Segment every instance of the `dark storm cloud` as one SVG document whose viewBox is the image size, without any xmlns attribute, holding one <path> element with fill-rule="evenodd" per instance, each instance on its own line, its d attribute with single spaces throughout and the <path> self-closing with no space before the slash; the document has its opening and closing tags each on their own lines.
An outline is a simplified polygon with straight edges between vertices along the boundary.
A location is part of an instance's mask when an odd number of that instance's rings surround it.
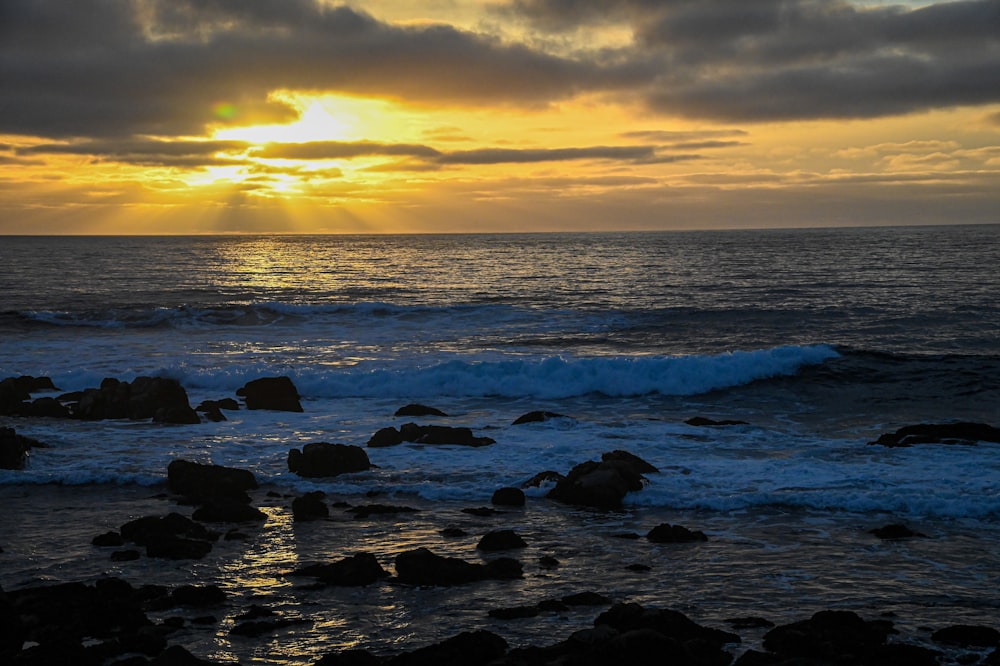
<svg viewBox="0 0 1000 666">
<path fill-rule="evenodd" d="M 656 158 L 655 148 L 647 146 L 597 146 L 595 147 L 551 149 L 513 149 L 491 148 L 452 152 L 440 157 L 437 161 L 443 164 L 477 165 L 509 163 L 528 163 L 550 161 L 583 160 L 605 159 L 609 160 L 646 161 Z"/>
<path fill-rule="evenodd" d="M 1000 1 L 988 0 L 937 3 L 913 9 L 902 6 L 865 8 L 844 0 L 614 0 L 602 2 L 579 0 L 513 0 L 505 5 L 505 13 L 518 12 L 542 29 L 575 29 L 599 22 L 630 22 L 635 38 L 632 59 L 659 63 L 660 69 L 644 92 L 649 105 L 663 112 L 718 119 L 746 121 L 880 116 L 942 107 L 1000 102 Z"/>
<path fill-rule="evenodd" d="M 563 58 L 443 25 L 403 27 L 388 24 L 346 6 L 332 7 L 309 0 L 242 2 L 234 0 L 73 0 L 4 0 L 0 22 L 0 75 L 4 88 L 0 108 L 0 131 L 55 137 L 200 134 L 209 121 L 252 123 L 286 121 L 295 116 L 294 110 L 266 96 L 275 89 L 326 90 L 401 98 L 416 102 L 492 105 L 543 104 L 589 88 L 609 88 L 627 84 L 633 67 L 606 68 L 594 63 Z M 230 105 L 217 118 L 212 115 L 213 106 L 221 101 Z"/>
</svg>

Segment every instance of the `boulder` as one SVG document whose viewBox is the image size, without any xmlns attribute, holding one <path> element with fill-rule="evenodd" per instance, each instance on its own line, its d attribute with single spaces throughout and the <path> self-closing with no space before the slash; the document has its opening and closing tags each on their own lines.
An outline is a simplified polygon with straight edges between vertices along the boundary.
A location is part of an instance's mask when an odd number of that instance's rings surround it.
<svg viewBox="0 0 1000 666">
<path fill-rule="evenodd" d="M 853 612 L 828 610 L 816 613 L 810 619 L 776 627 L 765 634 L 763 644 L 766 649 L 787 658 L 826 660 L 838 663 L 873 663 L 867 657 L 885 645 L 888 636 L 893 632 L 892 623 L 887 621 L 866 621 Z"/>
<path fill-rule="evenodd" d="M 406 423 L 397 430 L 391 427 L 383 428 L 378 431 L 368 440 L 367 447 L 386 447 L 408 442 L 432 445 L 457 445 L 475 447 L 487 446 L 496 442 L 490 437 L 476 437 L 470 428 L 430 425 L 420 425 L 413 423 Z"/>
<path fill-rule="evenodd" d="M 476 547 L 479 550 L 490 552 L 504 550 L 523 548 L 527 547 L 527 543 L 517 534 L 512 530 L 507 529 L 488 532 L 481 538 Z"/>
<path fill-rule="evenodd" d="M 170 600 L 174 605 L 193 608 L 201 608 L 220 605 L 225 603 L 227 597 L 224 591 L 215 585 L 183 585 L 171 591 Z"/>
<path fill-rule="evenodd" d="M 622 450 L 616 450 L 609 452 L 603 453 L 601 457 L 603 462 L 624 464 L 630 469 L 640 474 L 651 473 L 659 473 L 659 469 L 641 458 L 629 452 Z"/>
<path fill-rule="evenodd" d="M 439 643 L 396 655 L 387 662 L 389 666 L 442 666 L 446 665 L 463 666 L 485 666 L 494 662 L 505 655 L 508 645 L 502 637 L 485 630 L 477 630 L 462 633 Z"/>
<path fill-rule="evenodd" d="M 301 522 L 325 519 L 329 517 L 329 508 L 324 500 L 326 494 L 321 491 L 311 491 L 302 496 L 294 498 L 292 502 L 293 522 Z"/>
<path fill-rule="evenodd" d="M 447 417 L 448 415 L 442 411 L 436 408 L 414 403 L 412 403 L 398 409 L 393 415 L 397 417 L 415 417 L 428 416 Z"/>
<path fill-rule="evenodd" d="M 522 415 L 513 421 L 512 425 L 519 425 L 528 423 L 543 422 L 550 419 L 561 418 L 567 418 L 564 416 L 557 413 L 545 411 L 533 411 Z"/>
<path fill-rule="evenodd" d="M 972 625 L 953 625 L 935 631 L 931 637 L 934 642 L 943 644 L 956 645 L 968 648 L 981 647 L 1000 647 L 1000 631 L 991 627 Z"/>
<path fill-rule="evenodd" d="M 245 491 L 256 489 L 258 485 L 255 477 L 251 471 L 210 464 L 203 464 L 176 458 L 168 466 L 168 486 L 171 491 L 197 502 L 202 502 L 212 499 L 226 498 L 246 502 L 250 501 Z"/>
<path fill-rule="evenodd" d="M 701 531 L 693 531 L 679 525 L 671 525 L 667 523 L 663 523 L 650 530 L 647 534 L 647 538 L 650 542 L 663 544 L 670 543 L 687 543 L 707 541 L 707 536 Z"/>
<path fill-rule="evenodd" d="M 316 564 L 302 567 L 293 571 L 290 575 L 316 578 L 319 582 L 327 585 L 356 587 L 369 585 L 389 576 L 373 554 L 364 552 L 327 564 Z"/>
<path fill-rule="evenodd" d="M 128 411 L 128 418 L 138 420 L 159 418 L 160 422 L 177 423 L 200 423 L 197 415 L 191 407 L 185 390 L 176 379 L 161 377 L 138 377 L 129 384 Z"/>
<path fill-rule="evenodd" d="M 22 411 L 23 416 L 46 418 L 61 418 L 63 419 L 71 417 L 71 411 L 57 399 L 52 397 L 44 397 L 33 400 L 29 405 L 25 405 Z"/>
<path fill-rule="evenodd" d="M 44 448 L 46 446 L 35 439 L 20 435 L 12 428 L 0 428 L 0 469 L 20 470 L 24 468 L 29 450 L 34 447 Z"/>
<path fill-rule="evenodd" d="M 303 412 L 298 391 L 290 378 L 283 376 L 262 378 L 248 382 L 245 386 L 236 391 L 238 396 L 244 397 L 247 409 L 255 410 L 260 409 L 294 412 Z"/>
<path fill-rule="evenodd" d="M 31 398 L 31 393 L 56 389 L 48 377 L 19 376 L 6 378 L 0 381 L 0 415 L 32 415 L 25 413 L 26 404 Z"/>
<path fill-rule="evenodd" d="M 299 476 L 311 478 L 335 476 L 341 474 L 370 470 L 372 465 L 365 450 L 360 446 L 338 444 L 322 442 L 317 442 L 304 445 L 302 450 L 290 449 L 287 462 L 289 470 Z"/>
<path fill-rule="evenodd" d="M 525 505 L 526 500 L 524 492 L 521 489 L 512 487 L 505 487 L 499 489 L 493 493 L 491 500 L 492 505 L 504 506 L 521 507 Z"/>
<path fill-rule="evenodd" d="M 508 580 L 521 578 L 523 574 L 520 563 L 510 558 L 502 558 L 483 564 L 471 563 L 458 558 L 443 557 L 435 554 L 424 547 L 400 553 L 395 560 L 397 579 L 402 583 L 415 585 L 444 586 L 460 585 L 488 579 Z"/>
<path fill-rule="evenodd" d="M 594 622 L 595 627 L 601 625 L 609 626 L 621 632 L 641 630 L 651 630 L 683 644 L 693 641 L 697 641 L 713 646 L 720 652 L 723 645 L 742 642 L 738 635 L 718 629 L 705 627 L 699 625 L 680 612 L 666 609 L 645 608 L 635 603 L 617 603 L 600 615 Z M 720 663 L 728 663 L 728 659 Z"/>
<path fill-rule="evenodd" d="M 222 498 L 216 498 L 209 500 L 193 512 L 192 519 L 196 521 L 214 523 L 260 522 L 267 520 L 267 515 L 258 509 L 238 499 Z"/>
<path fill-rule="evenodd" d="M 876 440 L 867 443 L 871 445 L 880 445 L 888 447 L 907 447 L 917 444 L 937 443 L 942 444 L 974 444 L 978 442 L 987 442 L 1000 443 L 1000 429 L 983 423 L 957 422 L 959 423 L 929 424 L 921 424 L 905 426 L 892 433 L 884 433 Z"/>
<path fill-rule="evenodd" d="M 588 461 L 575 466 L 566 477 L 558 481 L 555 487 L 546 495 L 550 498 L 564 503 L 608 510 L 621 510 L 623 497 L 629 492 L 641 490 L 646 480 L 640 470 L 649 464 L 625 452 L 612 452 L 609 458 L 600 462 Z"/>
</svg>

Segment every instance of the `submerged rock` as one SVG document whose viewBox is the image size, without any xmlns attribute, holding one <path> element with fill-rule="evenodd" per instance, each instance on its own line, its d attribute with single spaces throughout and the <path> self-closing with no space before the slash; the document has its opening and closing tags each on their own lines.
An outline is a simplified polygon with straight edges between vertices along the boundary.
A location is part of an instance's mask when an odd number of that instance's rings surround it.
<svg viewBox="0 0 1000 666">
<path fill-rule="evenodd" d="M 917 444 L 937 443 L 942 444 L 974 444 L 978 442 L 989 442 L 1000 443 L 1000 429 L 983 423 L 957 422 L 959 423 L 929 424 L 921 424 L 905 426 L 892 433 L 882 434 L 877 440 L 867 443 L 871 445 L 880 445 L 888 447 L 907 447 Z"/>
<path fill-rule="evenodd" d="M 926 537 L 926 535 L 912 530 L 902 524 L 890 524 L 882 527 L 869 530 L 869 533 L 883 540 L 892 540 L 908 538 L 915 538 Z"/>
<path fill-rule="evenodd" d="M 528 544 L 517 534 L 512 530 L 507 529 L 488 532 L 481 538 L 476 547 L 477 549 L 490 552 L 494 551 L 525 548 Z"/>
<path fill-rule="evenodd" d="M 325 519 L 329 517 L 329 508 L 324 500 L 326 494 L 321 491 L 311 491 L 302 496 L 294 498 L 292 502 L 293 522 L 300 522 Z"/>
<path fill-rule="evenodd" d="M 419 548 L 401 553 L 396 557 L 395 564 L 397 579 L 402 583 L 414 585 L 445 586 L 460 585 L 489 579 L 506 580 L 522 578 L 523 574 L 521 564 L 516 560 L 509 558 L 501 558 L 491 561 L 486 564 L 471 563 L 461 559 L 436 555 L 426 548 Z"/>
<path fill-rule="evenodd" d="M 316 564 L 302 567 L 293 571 L 288 575 L 311 577 L 326 585 L 355 587 L 370 585 L 382 579 L 389 577 L 389 573 L 384 569 L 372 553 L 362 552 L 329 564 Z"/>
<path fill-rule="evenodd" d="M 663 544 L 672 543 L 687 543 L 707 541 L 707 536 L 701 531 L 692 531 L 685 527 L 678 525 L 671 525 L 667 523 L 663 523 L 653 528 L 647 535 L 647 538 L 650 542 Z"/>
<path fill-rule="evenodd" d="M 400 417 L 406 416 L 409 417 L 433 416 L 442 417 L 449 416 L 441 410 L 421 404 L 412 403 L 398 409 L 393 416 Z"/>
<path fill-rule="evenodd" d="M 552 412 L 544 411 L 533 411 L 522 415 L 513 421 L 512 425 L 518 425 L 530 423 L 543 422 L 551 419 L 562 418 L 566 418 L 564 415 Z"/>
<path fill-rule="evenodd" d="M 457 445 L 475 447 L 487 446 L 496 442 L 490 437 L 476 437 L 470 428 L 432 425 L 418 425 L 414 423 L 406 423 L 398 429 L 390 427 L 380 429 L 369 439 L 367 446 L 372 448 L 392 446 L 407 442 L 434 445 Z"/>
<path fill-rule="evenodd" d="M 716 420 L 705 417 L 697 416 L 685 420 L 684 422 L 688 425 L 699 427 L 712 427 L 725 426 L 750 425 L 746 422 L 741 420 L 730 420 L 728 419 Z"/>
</svg>

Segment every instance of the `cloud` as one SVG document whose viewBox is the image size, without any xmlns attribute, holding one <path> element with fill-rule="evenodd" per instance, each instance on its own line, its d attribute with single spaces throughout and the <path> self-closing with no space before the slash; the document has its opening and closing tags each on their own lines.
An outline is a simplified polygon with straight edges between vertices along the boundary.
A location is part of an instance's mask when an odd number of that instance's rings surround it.
<svg viewBox="0 0 1000 666">
<path fill-rule="evenodd" d="M 99 140 L 38 144 L 17 149 L 17 154 L 59 154 L 84 155 L 117 162 L 145 166 L 157 166 L 187 168 L 241 164 L 245 164 L 247 160 L 216 155 L 225 152 L 244 152 L 250 145 L 240 141 L 202 141 L 180 140 L 169 141 L 144 139 L 121 139 L 117 140 Z"/>
<path fill-rule="evenodd" d="M 346 142 L 338 141 L 319 141 L 302 143 L 272 143 L 254 151 L 254 157 L 307 160 L 340 159 L 377 155 L 388 156 L 407 156 L 427 158 L 436 158 L 441 153 L 432 147 L 416 144 L 390 144 L 367 141 Z"/>
</svg>

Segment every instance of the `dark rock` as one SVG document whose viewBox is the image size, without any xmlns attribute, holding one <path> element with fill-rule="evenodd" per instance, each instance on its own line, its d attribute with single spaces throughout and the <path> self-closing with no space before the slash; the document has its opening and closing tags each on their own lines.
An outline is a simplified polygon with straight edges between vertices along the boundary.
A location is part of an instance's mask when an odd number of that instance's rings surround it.
<svg viewBox="0 0 1000 666">
<path fill-rule="evenodd" d="M 539 558 L 539 567 L 546 569 L 551 569 L 558 568 L 561 564 L 559 560 L 554 557 L 546 555 Z"/>
<path fill-rule="evenodd" d="M 388 666 L 485 666 L 503 656 L 507 650 L 507 643 L 502 637 L 485 630 L 478 630 L 459 634 L 440 643 L 397 655 L 387 662 Z"/>
<path fill-rule="evenodd" d="M 888 540 L 921 537 L 926 537 L 926 535 L 912 530 L 902 524 L 889 524 L 882 527 L 869 530 L 869 533 L 881 539 Z"/>
<path fill-rule="evenodd" d="M 224 498 L 210 500 L 193 512 L 192 517 L 195 521 L 214 523 L 225 523 L 258 522 L 266 520 L 267 515 L 258 509 L 238 500 Z"/>
<path fill-rule="evenodd" d="M 461 512 L 479 517 L 490 517 L 504 513 L 490 507 L 472 507 L 461 509 Z"/>
<path fill-rule="evenodd" d="M 633 532 L 625 532 L 621 533 L 616 533 L 611 535 L 612 539 L 613 538 L 628 540 L 637 540 L 641 538 L 640 534 Z"/>
<path fill-rule="evenodd" d="M 212 541 L 218 538 L 218 535 L 208 530 L 201 524 L 176 513 L 171 513 L 166 516 L 149 516 L 129 521 L 120 527 L 120 534 L 127 541 L 142 545 L 147 545 L 149 541 L 169 537 L 180 537 L 206 541 Z"/>
<path fill-rule="evenodd" d="M 399 417 L 415 417 L 428 416 L 447 417 L 448 415 L 440 410 L 435 408 L 419 404 L 412 403 L 400 408 L 395 412 L 394 416 Z"/>
<path fill-rule="evenodd" d="M 649 629 L 684 643 L 694 640 L 703 641 L 719 648 L 726 644 L 741 642 L 740 636 L 732 633 L 699 625 L 678 611 L 663 609 L 647 609 L 635 603 L 617 603 L 600 615 L 594 622 L 595 627 L 603 624 L 622 632 Z"/>
<path fill-rule="evenodd" d="M 50 390 L 57 390 L 48 377 L 19 376 L 6 378 L 0 381 L 0 415 L 32 415 L 24 411 L 31 408 L 26 406 L 31 397 L 31 393 Z"/>
<path fill-rule="evenodd" d="M 869 443 L 869 445 L 880 445 L 888 447 L 907 447 L 917 444 L 935 443 L 946 444 L 973 444 L 977 442 L 989 442 L 1000 443 L 1000 429 L 986 424 L 978 423 L 959 422 L 940 424 L 921 424 L 905 426 L 891 433 L 882 434 L 878 439 Z"/>
<path fill-rule="evenodd" d="M 31 448 L 37 446 L 45 446 L 36 440 L 17 434 L 13 428 L 0 428 L 0 469 L 18 470 L 23 468 L 26 462 L 28 453 Z"/>
<path fill-rule="evenodd" d="M 295 448 L 289 451 L 287 463 L 290 471 L 302 477 L 313 478 L 335 476 L 341 474 L 370 470 L 372 465 L 365 450 L 359 446 L 320 442 L 303 445 L 302 452 Z"/>
<path fill-rule="evenodd" d="M 121 550 L 112 552 L 110 556 L 111 561 L 116 562 L 121 562 L 132 561 L 140 559 L 141 555 L 139 551 L 132 549 Z"/>
<path fill-rule="evenodd" d="M 168 485 L 171 491 L 189 498 L 197 502 L 220 498 L 226 498 L 249 502 L 246 491 L 255 489 L 259 486 L 251 471 L 215 465 L 197 463 L 177 458 L 168 465 Z"/>
<path fill-rule="evenodd" d="M 493 618 L 501 620 L 510 620 L 530 618 L 539 615 L 541 609 L 536 605 L 531 606 L 523 606 L 494 609 L 488 611 L 488 615 Z"/>
<path fill-rule="evenodd" d="M 626 566 L 625 569 L 633 572 L 642 573 L 648 572 L 652 570 L 652 567 L 648 565 L 639 563 L 634 563 Z"/>
<path fill-rule="evenodd" d="M 326 494 L 321 491 L 311 491 L 302 496 L 294 498 L 292 503 L 293 521 L 300 522 L 315 520 L 321 520 L 329 517 L 329 508 L 324 500 Z"/>
<path fill-rule="evenodd" d="M 653 543 L 686 543 L 707 541 L 707 537 L 702 531 L 693 531 L 679 525 L 671 525 L 667 523 L 663 523 L 651 529 L 646 538 Z"/>
<path fill-rule="evenodd" d="M 543 422 L 550 419 L 561 418 L 567 418 L 564 416 L 557 413 L 545 411 L 532 411 L 517 418 L 511 425 L 517 425 L 538 422 Z"/>
<path fill-rule="evenodd" d="M 735 629 L 773 628 L 775 624 L 765 618 L 752 616 L 746 617 L 727 618 L 726 623 Z"/>
<path fill-rule="evenodd" d="M 537 607 L 540 612 L 555 613 L 562 613 L 570 610 L 570 606 L 557 599 L 549 599 L 541 601 L 537 604 Z"/>
<path fill-rule="evenodd" d="M 212 546 L 211 542 L 172 536 L 152 538 L 146 544 L 146 553 L 147 557 L 176 560 L 193 559 L 201 559 L 211 551 Z"/>
<path fill-rule="evenodd" d="M 353 587 L 369 585 L 389 576 L 373 554 L 367 553 L 358 553 L 352 556 L 327 564 L 317 564 L 299 568 L 294 571 L 289 575 L 317 578 L 321 583 L 328 585 Z"/>
<path fill-rule="evenodd" d="M 156 410 L 152 418 L 153 422 L 160 423 L 180 425 L 188 425 L 201 423 L 198 413 L 189 406 L 181 406 L 161 407 Z"/>
<path fill-rule="evenodd" d="M 226 600 L 226 595 L 217 585 L 206 585 L 202 586 L 190 585 L 182 585 L 171 592 L 170 599 L 174 605 L 187 607 L 200 608 L 224 604 Z"/>
<path fill-rule="evenodd" d="M 221 409 L 216 406 L 205 407 L 203 402 L 195 411 L 203 413 L 207 420 L 213 422 L 220 422 L 227 421 L 226 416 L 222 413 Z"/>
<path fill-rule="evenodd" d="M 240 409 L 239 404 L 237 401 L 231 398 L 225 398 L 218 400 L 203 400 L 196 409 L 196 411 L 220 410 L 237 411 Z"/>
<path fill-rule="evenodd" d="M 161 422 L 176 423 L 200 423 L 197 414 L 191 409 L 186 391 L 176 379 L 161 377 L 138 377 L 129 384 L 121 383 L 115 387 L 114 396 L 127 395 L 127 415 L 129 419 L 140 420 L 158 418 Z M 127 391 L 122 391 L 123 386 L 129 387 Z"/>
<path fill-rule="evenodd" d="M 481 538 L 476 547 L 480 550 L 491 552 L 502 550 L 516 549 L 527 547 L 526 542 L 512 530 L 500 530 L 488 532 Z"/>
<path fill-rule="evenodd" d="M 92 545 L 100 547 L 117 547 L 122 546 L 125 542 L 122 536 L 118 532 L 110 531 L 97 536 L 92 539 Z"/>
<path fill-rule="evenodd" d="M 412 513 L 419 512 L 419 510 L 408 506 L 401 506 L 377 504 L 370 504 L 350 508 L 348 512 L 353 514 L 355 519 L 362 520 L 366 519 L 372 516 L 381 516 L 394 515 L 402 513 Z"/>
<path fill-rule="evenodd" d="M 853 612 L 828 610 L 816 613 L 810 619 L 776 627 L 765 634 L 763 644 L 766 649 L 786 657 L 831 660 L 847 663 L 864 663 L 864 656 L 882 647 L 893 630 L 890 621 L 865 621 Z"/>
<path fill-rule="evenodd" d="M 954 625 L 935 631 L 930 638 L 937 643 L 956 645 L 964 647 L 993 647 L 1000 646 L 1000 632 L 991 627 L 970 625 Z"/>
<path fill-rule="evenodd" d="M 548 471 L 540 472 L 527 481 L 522 484 L 522 487 L 539 487 L 544 483 L 557 483 L 561 481 L 566 477 L 560 473 L 550 470 Z"/>
<path fill-rule="evenodd" d="M 467 532 L 459 528 L 450 527 L 440 530 L 439 534 L 445 537 L 452 538 L 458 538 L 468 536 Z"/>
<path fill-rule="evenodd" d="M 71 411 L 61 402 L 55 398 L 51 397 L 42 397 L 31 402 L 29 406 L 25 407 L 21 414 L 26 416 L 48 418 L 71 418 Z"/>
<path fill-rule="evenodd" d="M 709 418 L 697 416 L 685 420 L 686 424 L 697 427 L 729 426 L 744 425 L 749 425 L 747 422 L 739 420 L 730 420 L 726 419 L 720 420 L 714 420 Z"/>
<path fill-rule="evenodd" d="M 416 585 L 448 586 L 465 584 L 487 579 L 513 579 L 523 576 L 520 563 L 509 558 L 500 558 L 485 565 L 467 562 L 458 558 L 450 558 L 437 555 L 425 548 L 419 548 L 401 553 L 396 557 L 395 566 L 398 580 L 402 583 Z"/>
<path fill-rule="evenodd" d="M 229 633 L 231 635 L 247 637 L 259 637 L 290 626 L 306 623 L 308 621 L 300 619 L 278 618 L 278 619 L 259 621 L 242 621 L 233 626 Z"/>
<path fill-rule="evenodd" d="M 249 382 L 236 392 L 238 396 L 244 397 L 247 409 L 255 410 L 259 409 L 294 412 L 303 412 L 298 391 L 290 378 L 284 376 L 263 378 Z"/>
<path fill-rule="evenodd" d="M 398 431 L 394 428 L 383 428 L 376 432 L 366 444 L 370 447 L 383 447 L 396 445 L 405 442 L 409 442 L 430 445 L 457 445 L 475 447 L 487 446 L 496 442 L 490 437 L 475 437 L 470 428 L 432 425 L 418 425 L 414 423 L 408 423 L 401 426 Z"/>
<path fill-rule="evenodd" d="M 491 500 L 492 504 L 503 506 L 507 506 L 520 507 L 525 505 L 526 498 L 524 493 L 520 488 L 507 487 L 499 489 L 493 493 Z"/>
<path fill-rule="evenodd" d="M 352 649 L 325 655 L 312 666 L 379 666 L 383 663 L 380 658 L 366 650 Z"/>
<path fill-rule="evenodd" d="M 640 474 L 651 473 L 660 473 L 656 467 L 637 456 L 629 452 L 621 450 L 603 453 L 601 457 L 602 461 L 611 463 L 614 462 L 625 464 L 631 469 Z"/>
<path fill-rule="evenodd" d="M 609 605 L 613 602 L 607 597 L 598 593 L 592 592 L 582 592 L 562 597 L 561 602 L 568 606 L 594 606 Z"/>
<path fill-rule="evenodd" d="M 204 660 L 195 656 L 186 649 L 178 645 L 174 645 L 167 648 L 157 656 L 149 662 L 149 666 L 218 666 L 215 662 Z"/>
<path fill-rule="evenodd" d="M 560 480 L 547 496 L 552 499 L 569 504 L 608 510 L 621 510 L 623 497 L 629 492 L 641 490 L 645 481 L 636 463 L 623 457 L 600 462 L 588 461 L 575 466 L 564 479 Z"/>
</svg>

